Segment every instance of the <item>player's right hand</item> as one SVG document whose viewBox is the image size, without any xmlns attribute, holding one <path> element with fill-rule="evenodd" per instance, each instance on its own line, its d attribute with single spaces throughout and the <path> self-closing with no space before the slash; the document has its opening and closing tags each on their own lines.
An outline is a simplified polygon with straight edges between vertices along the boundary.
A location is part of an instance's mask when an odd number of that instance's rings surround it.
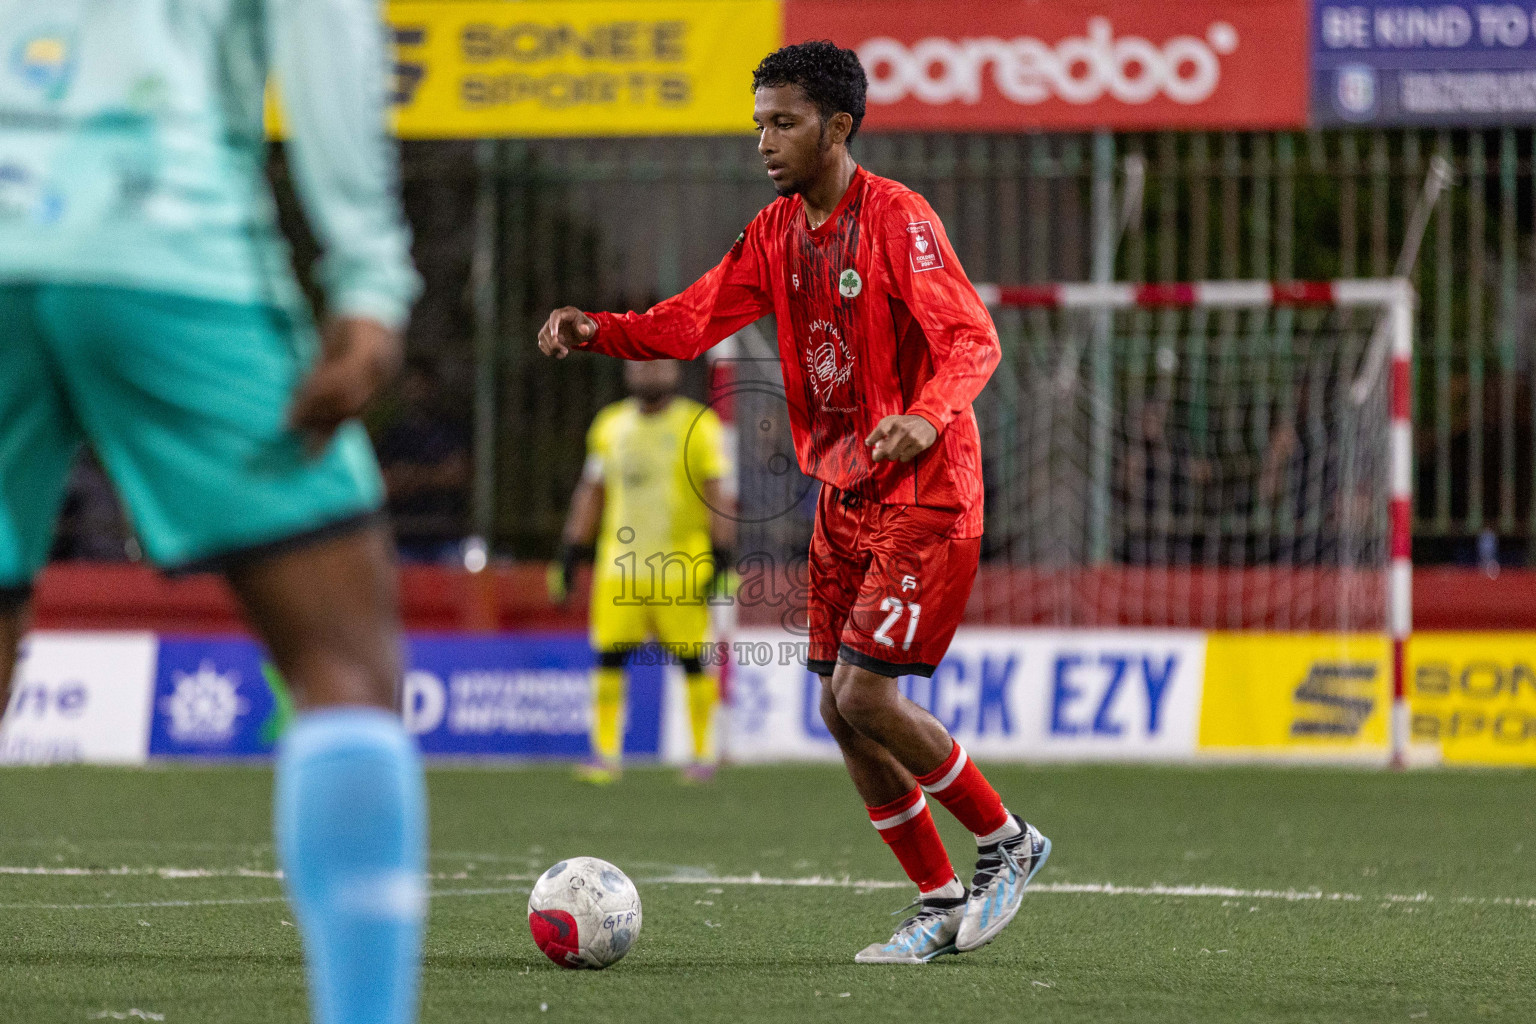
<svg viewBox="0 0 1536 1024">
<path fill-rule="evenodd" d="M 399 333 L 372 319 L 363 317 L 341 317 L 328 322 L 322 334 L 322 350 L 319 360 L 298 388 L 288 411 L 289 425 L 304 434 L 312 452 L 322 449 L 344 421 L 358 416 L 398 372 L 403 360 L 403 346 Z"/>
<path fill-rule="evenodd" d="M 553 311 L 538 336 L 539 348 L 544 355 L 564 359 L 572 347 L 578 347 L 591 339 L 597 332 L 597 323 L 575 307 L 567 306 Z"/>
</svg>

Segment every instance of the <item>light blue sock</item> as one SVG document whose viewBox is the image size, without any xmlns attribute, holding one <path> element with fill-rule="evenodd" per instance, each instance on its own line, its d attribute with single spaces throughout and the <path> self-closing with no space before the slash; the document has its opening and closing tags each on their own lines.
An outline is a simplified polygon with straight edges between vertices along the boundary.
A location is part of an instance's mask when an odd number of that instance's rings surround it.
<svg viewBox="0 0 1536 1024">
<path fill-rule="evenodd" d="M 419 753 L 397 717 L 380 710 L 337 707 L 301 716 L 284 736 L 278 751 L 274 816 L 277 850 L 304 947 L 314 1024 L 410 1024 L 416 1017 L 421 941 L 425 911 L 425 791 Z"/>
</svg>

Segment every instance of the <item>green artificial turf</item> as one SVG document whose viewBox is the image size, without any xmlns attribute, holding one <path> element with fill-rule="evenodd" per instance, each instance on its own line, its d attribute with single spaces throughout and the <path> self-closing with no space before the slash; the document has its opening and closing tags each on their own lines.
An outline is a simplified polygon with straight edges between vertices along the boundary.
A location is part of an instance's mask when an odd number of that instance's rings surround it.
<svg viewBox="0 0 1536 1024">
<path fill-rule="evenodd" d="M 728 768 L 711 787 L 685 787 L 663 769 L 634 769 L 612 789 L 583 789 L 557 768 L 432 770 L 433 882 L 423 993 L 424 1022 L 505 1022 L 869 1021 L 1210 1022 L 1536 1021 L 1536 774 L 1509 772 L 1381 773 L 1270 768 L 994 767 L 990 773 L 1010 802 L 1054 838 L 1055 853 L 1012 927 L 986 950 L 916 968 L 854 966 L 853 953 L 890 933 L 908 890 L 857 885 L 901 878 L 837 767 Z M 270 774 L 254 767 L 123 770 L 73 768 L 0 770 L 0 1022 L 79 1022 L 142 1011 L 170 1023 L 304 1021 L 298 938 L 279 893 L 268 832 Z M 555 860 L 579 853 L 609 858 L 637 879 L 644 902 L 644 932 L 630 957 L 605 973 L 562 972 L 534 949 L 525 924 L 527 880 Z M 948 843 L 967 874 L 972 841 L 933 803 Z M 838 885 L 749 884 L 729 878 L 756 874 L 763 880 L 846 879 Z"/>
</svg>

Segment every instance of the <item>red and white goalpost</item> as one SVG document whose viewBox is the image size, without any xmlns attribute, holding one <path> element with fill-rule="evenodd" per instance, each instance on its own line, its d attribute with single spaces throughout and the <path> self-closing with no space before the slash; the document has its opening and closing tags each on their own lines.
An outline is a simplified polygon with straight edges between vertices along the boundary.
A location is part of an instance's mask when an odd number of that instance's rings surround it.
<svg viewBox="0 0 1536 1024">
<path fill-rule="evenodd" d="M 978 587 L 982 621 L 1016 625 L 1159 626 L 1387 635 L 1391 646 L 1390 746 L 1393 765 L 1403 764 L 1409 737 L 1404 651 L 1411 629 L 1411 366 L 1415 294 L 1405 279 L 1304 282 L 1221 281 L 1171 284 L 979 285 L 1004 337 L 1004 363 L 977 407 L 988 465 L 988 555 Z"/>
</svg>

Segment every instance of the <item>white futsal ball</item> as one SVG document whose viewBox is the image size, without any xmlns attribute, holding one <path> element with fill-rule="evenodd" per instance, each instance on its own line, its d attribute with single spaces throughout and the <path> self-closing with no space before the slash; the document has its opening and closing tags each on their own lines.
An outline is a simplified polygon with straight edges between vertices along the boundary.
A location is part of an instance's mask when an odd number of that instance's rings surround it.
<svg viewBox="0 0 1536 1024">
<path fill-rule="evenodd" d="M 556 964 L 567 969 L 602 969 L 624 958 L 639 936 L 641 925 L 641 901 L 633 882 L 614 865 L 594 857 L 577 857 L 554 864 L 535 883 L 528 902 L 529 926 L 535 943 Z"/>
</svg>

